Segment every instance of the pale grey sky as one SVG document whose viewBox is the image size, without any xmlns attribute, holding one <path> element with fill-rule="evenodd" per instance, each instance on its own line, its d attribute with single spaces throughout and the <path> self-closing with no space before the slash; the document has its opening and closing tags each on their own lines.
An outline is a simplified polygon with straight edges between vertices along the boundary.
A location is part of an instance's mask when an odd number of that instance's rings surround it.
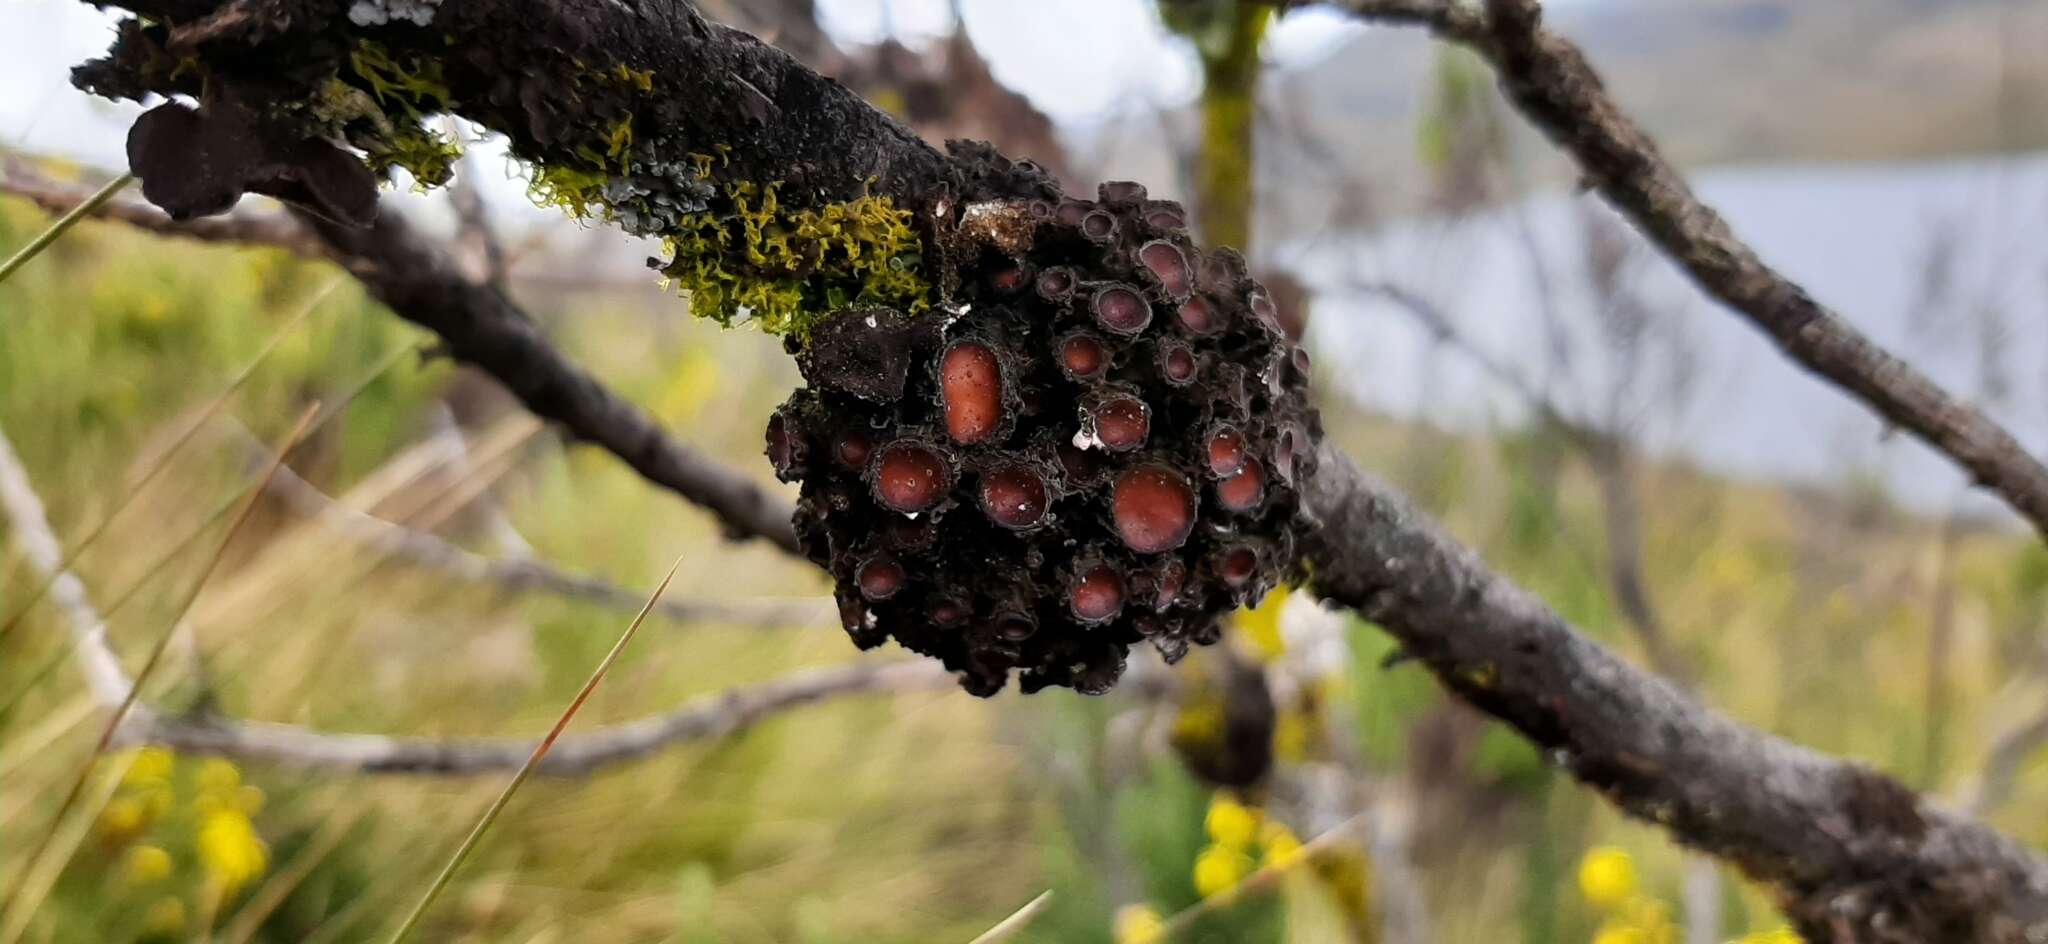
<svg viewBox="0 0 2048 944">
<path fill-rule="evenodd" d="M 1159 26 L 1149 0 L 966 0 L 962 5 L 970 33 L 992 62 L 997 75 L 1063 123 L 1088 124 L 1110 119 L 1120 106 L 1182 103 L 1194 93 L 1197 79 L 1191 54 Z M 0 135 L 0 140 L 28 151 L 55 154 L 107 165 L 120 162 L 122 130 L 136 109 L 103 102 L 69 88 L 68 68 L 105 48 L 115 17 L 76 0 L 0 0 Z M 891 31 L 910 42 L 930 38 L 950 28 L 949 0 L 820 0 L 825 26 L 846 40 L 871 42 Z M 1270 49 L 1282 65 L 1309 61 L 1333 48 L 1360 27 L 1329 11 L 1309 10 L 1289 15 L 1273 32 Z"/>
</svg>

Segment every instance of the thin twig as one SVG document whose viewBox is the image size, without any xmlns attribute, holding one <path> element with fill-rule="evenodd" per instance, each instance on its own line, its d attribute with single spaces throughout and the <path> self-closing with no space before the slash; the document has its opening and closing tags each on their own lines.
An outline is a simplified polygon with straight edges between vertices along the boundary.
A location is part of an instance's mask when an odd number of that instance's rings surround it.
<svg viewBox="0 0 2048 944">
<path fill-rule="evenodd" d="M 313 731 L 302 727 L 209 716 L 184 718 L 163 716 L 138 703 L 114 741 L 121 746 L 156 745 L 195 755 L 219 756 L 359 774 L 466 775 L 517 768 L 536 744 L 530 739 L 440 739 Z M 942 692 L 957 688 L 954 678 L 935 662 L 867 663 L 801 671 L 765 682 L 740 685 L 686 702 L 675 710 L 561 740 L 542 761 L 537 772 L 547 776 L 578 776 L 643 758 L 675 744 L 731 735 L 782 712 L 845 695 L 872 693 Z M 56 540 L 44 519 L 40 503 L 5 438 L 0 433 L 0 504 L 30 563 L 60 588 L 54 593 L 72 636 L 72 650 L 89 681 L 100 675 L 107 680 L 89 686 L 95 702 L 112 708 L 134 687 L 104 639 L 104 620 L 73 573 L 55 570 Z"/>
<path fill-rule="evenodd" d="M 2048 705 L 1998 735 L 1993 741 L 1976 783 L 1960 804 L 1962 808 L 1973 815 L 1986 815 L 1998 809 L 2010 799 L 2020 772 L 2030 758 L 2048 745 Z"/>
<path fill-rule="evenodd" d="M 148 232 L 206 242 L 275 247 L 308 258 L 325 259 L 323 244 L 308 230 L 283 211 L 239 209 L 223 216 L 178 220 L 142 200 L 124 197 L 105 201 L 89 211 L 95 219 L 117 222 Z M 25 198 L 47 212 L 57 213 L 82 204 L 95 192 L 90 187 L 53 181 L 22 161 L 0 162 L 0 194 Z"/>
<path fill-rule="evenodd" d="M 270 481 L 268 489 L 294 511 L 339 535 L 379 554 L 439 573 L 464 583 L 522 593 L 547 593 L 628 612 L 637 609 L 648 596 L 594 577 L 566 572 L 539 560 L 490 558 L 453 544 L 428 531 L 393 522 L 333 498 L 286 466 Z M 830 611 L 829 600 L 733 601 L 664 597 L 657 607 L 657 614 L 671 621 L 775 629 L 808 625 Z M 257 443 L 244 429 L 229 427 L 233 437 L 252 449 Z"/>
<path fill-rule="evenodd" d="M 671 711 L 609 726 L 561 740 L 540 763 L 536 772 L 549 777 L 578 777 L 646 758 L 677 744 L 726 737 L 785 711 L 847 695 L 871 693 L 945 692 L 958 686 L 953 676 L 936 663 L 921 661 L 865 663 L 799 671 L 769 681 L 739 685 L 690 700 Z M 187 753 L 357 774 L 459 776 L 517 769 L 537 745 L 533 738 L 436 738 L 316 731 L 297 726 L 210 716 L 187 718 L 164 717 L 147 726 L 133 725 L 123 731 L 122 744 L 154 744 Z"/>
</svg>

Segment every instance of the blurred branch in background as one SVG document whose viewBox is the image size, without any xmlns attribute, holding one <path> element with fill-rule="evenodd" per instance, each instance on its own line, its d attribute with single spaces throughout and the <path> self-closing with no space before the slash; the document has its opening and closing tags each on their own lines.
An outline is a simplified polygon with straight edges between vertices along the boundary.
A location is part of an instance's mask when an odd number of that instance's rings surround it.
<svg viewBox="0 0 2048 944">
<path fill-rule="evenodd" d="M 189 752 L 365 773 L 466 774 L 518 768 L 533 751 L 533 739 L 440 739 L 320 732 L 297 726 L 240 720 L 212 715 L 172 717 L 139 702 L 130 709 L 114 740 L 119 745 L 151 744 Z M 852 665 L 804 671 L 698 698 L 671 712 L 610 726 L 559 742 L 538 768 L 539 773 L 560 776 L 580 775 L 649 756 L 676 743 L 727 736 L 781 712 L 845 694 L 944 691 L 956 687 L 951 675 L 934 663 L 919 661 Z M 57 570 L 59 544 L 11 444 L 0 433 L 0 506 L 33 564 L 54 582 L 51 594 L 64 614 L 74 651 L 95 704 L 110 710 L 124 703 L 134 685 L 107 642 L 105 622 L 74 573 Z"/>
<path fill-rule="evenodd" d="M 177 220 L 136 196 L 117 196 L 94 208 L 92 217 L 120 222 L 148 232 L 202 241 L 273 246 L 310 258 L 326 258 L 324 245 L 315 236 L 281 210 L 241 210 L 221 216 Z M 0 160 L 0 192 L 25 198 L 49 214 L 58 214 L 83 204 L 94 192 L 94 187 L 52 180 L 35 170 L 28 162 L 16 159 Z"/>
<path fill-rule="evenodd" d="M 569 573 L 533 559 L 493 559 L 459 547 L 428 531 L 389 521 L 328 495 L 286 465 L 271 479 L 266 488 L 295 512 L 339 536 L 389 558 L 433 571 L 462 583 L 485 585 L 512 592 L 547 593 L 588 602 L 625 613 L 637 612 L 648 596 L 593 577 Z M 654 613 L 670 620 L 767 629 L 804 626 L 832 613 L 829 601 L 750 602 L 681 599 L 666 594 L 654 607 Z M 247 430 L 235 425 L 227 431 L 242 450 L 253 458 L 260 456 L 261 444 Z"/>
<path fill-rule="evenodd" d="M 1675 654 L 1642 578 L 1639 508 L 1624 464 L 1628 447 L 1613 431 L 1600 429 L 1568 415 L 1554 400 L 1524 375 L 1465 336 L 1443 310 L 1417 292 L 1392 283 L 1378 282 L 1353 286 L 1358 292 L 1390 301 L 1394 309 L 1407 315 L 1436 341 L 1460 353 L 1496 381 L 1515 393 L 1546 427 L 1557 431 L 1595 472 L 1601 485 L 1609 545 L 1609 585 L 1623 614 L 1641 642 L 1653 670 L 1683 685 L 1692 673 Z"/>
<path fill-rule="evenodd" d="M 1985 412 L 1960 399 L 1875 342 L 1762 260 L 1660 155 L 1655 142 L 1618 107 L 1578 46 L 1542 26 L 1542 6 L 1535 0 L 1487 0 L 1484 11 L 1456 0 L 1336 0 L 1337 4 L 1365 19 L 1424 26 L 1440 38 L 1471 48 L 1494 66 L 1505 94 L 1521 113 L 1574 158 L 1588 183 L 1631 220 L 1705 291 L 1771 337 L 1791 358 L 1947 455 L 2048 536 L 2048 468 Z"/>
<path fill-rule="evenodd" d="M 537 416 L 559 423 L 571 436 L 603 446 L 649 480 L 716 514 L 729 538 L 762 538 L 793 554 L 796 546 L 788 507 L 778 496 L 666 434 L 651 417 L 613 393 L 551 346 L 534 320 L 497 288 L 471 281 L 412 228 L 395 208 L 385 207 L 373 229 L 358 230 L 271 211 L 243 211 L 219 217 L 176 222 L 154 208 L 116 199 L 100 208 L 100 216 L 158 233 L 207 241 L 270 245 L 338 263 L 400 316 L 441 336 L 449 355 L 478 367 L 498 380 Z M 63 203 L 77 188 L 51 182 L 17 165 L 0 182 L 0 192 Z"/>
</svg>

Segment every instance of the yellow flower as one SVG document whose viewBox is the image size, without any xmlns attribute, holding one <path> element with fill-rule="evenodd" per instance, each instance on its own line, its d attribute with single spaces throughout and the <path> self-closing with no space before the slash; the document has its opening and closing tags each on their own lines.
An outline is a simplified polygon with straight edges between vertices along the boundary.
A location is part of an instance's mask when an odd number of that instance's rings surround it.
<svg viewBox="0 0 2048 944">
<path fill-rule="evenodd" d="M 123 883 L 133 886 L 146 885 L 161 881 L 170 876 L 174 869 L 173 859 L 164 849 L 153 845 L 139 845 L 130 850 L 126 856 L 121 873 Z"/>
<path fill-rule="evenodd" d="M 1220 791 L 1213 797 L 1205 818 L 1205 828 L 1210 838 L 1216 843 L 1234 850 L 1243 850 L 1249 847 L 1258 832 L 1261 817 L 1257 810 L 1248 808 Z"/>
<path fill-rule="evenodd" d="M 1126 905 L 1118 909 L 1114 917 L 1113 932 L 1115 944 L 1156 944 L 1164 939 L 1165 922 L 1159 913 L 1149 905 L 1140 903 Z"/>
<path fill-rule="evenodd" d="M 1269 822 L 1261 832 L 1261 839 L 1265 848 L 1264 863 L 1268 867 L 1283 868 L 1292 864 L 1302 854 L 1302 844 L 1298 837 L 1284 824 Z"/>
<path fill-rule="evenodd" d="M 240 771 L 231 762 L 218 758 L 210 758 L 202 764 L 196 779 L 201 790 L 217 794 L 231 794 L 239 790 L 241 783 Z"/>
<path fill-rule="evenodd" d="M 1239 610 L 1235 615 L 1233 622 L 1241 637 L 1250 640 L 1262 661 L 1271 661 L 1285 654 L 1287 645 L 1279 625 L 1280 614 L 1287 604 L 1289 594 L 1287 588 L 1280 587 L 1269 593 L 1257 607 Z"/>
<path fill-rule="evenodd" d="M 1228 894 L 1251 870 L 1250 858 L 1242 852 L 1217 844 L 1213 844 L 1206 847 L 1198 856 L 1194 864 L 1193 879 L 1196 890 L 1204 898 L 1218 897 Z"/>
<path fill-rule="evenodd" d="M 233 893 L 264 873 L 268 865 L 268 851 L 249 819 L 236 810 L 216 810 L 205 814 L 197 835 L 197 846 L 199 858 L 211 881 L 225 893 Z"/>
<path fill-rule="evenodd" d="M 135 836 L 146 826 L 149 812 L 141 801 L 131 797 L 121 797 L 108 802 L 98 818 L 98 827 L 104 835 L 117 840 L 123 840 Z"/>
<path fill-rule="evenodd" d="M 1787 926 L 1782 926 L 1766 931 L 1752 931 L 1735 940 L 1732 944 L 1803 944 L 1803 940 L 1797 933 Z"/>
<path fill-rule="evenodd" d="M 183 934 L 186 923 L 186 913 L 184 903 L 176 897 L 165 897 L 152 904 L 146 913 L 144 923 L 146 935 L 152 937 L 176 937 Z"/>
<path fill-rule="evenodd" d="M 122 787 L 138 788 L 167 783 L 174 767 L 175 757 L 170 751 L 159 747 L 145 747 L 136 751 L 122 778 Z"/>
<path fill-rule="evenodd" d="M 1612 846 L 1601 846 L 1588 851 L 1581 862 L 1577 878 L 1580 891 L 1587 903 L 1604 910 L 1614 910 L 1628 901 L 1637 888 L 1637 879 L 1632 859 L 1626 851 Z"/>
</svg>

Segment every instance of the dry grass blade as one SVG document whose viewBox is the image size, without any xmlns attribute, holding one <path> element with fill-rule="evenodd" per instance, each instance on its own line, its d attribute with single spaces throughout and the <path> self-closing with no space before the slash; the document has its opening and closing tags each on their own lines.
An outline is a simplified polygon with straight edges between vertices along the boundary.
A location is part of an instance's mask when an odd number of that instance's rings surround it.
<svg viewBox="0 0 2048 944">
<path fill-rule="evenodd" d="M 166 568 L 231 512 L 241 500 L 240 495 L 232 495 L 219 503 L 198 523 L 146 564 L 135 578 L 111 598 L 111 602 L 99 613 L 102 619 L 110 621 Z M 398 348 L 381 358 L 366 375 L 350 387 L 313 421 L 301 438 L 322 427 L 387 371 L 409 355 L 421 350 L 419 345 Z M 37 671 L 0 710 L 0 719 L 47 675 L 47 671 Z M 69 567 L 61 564 L 48 572 L 43 581 L 43 593 L 52 590 Z M 52 659 L 52 668 L 67 657 L 61 654 Z M 262 453 L 266 460 L 269 452 L 266 448 Z M 259 488 L 267 483 L 258 481 Z"/>
<path fill-rule="evenodd" d="M 549 731 L 535 747 L 532 753 L 472 829 L 389 940 L 390 944 L 401 944 L 409 935 L 467 857 L 519 788 L 529 777 L 628 645 L 679 571 L 684 558 L 679 556 L 647 601 Z"/>
<path fill-rule="evenodd" d="M 1200 917 L 1218 908 L 1234 904 L 1246 895 L 1267 890 L 1291 869 L 1308 862 L 1340 841 L 1352 836 L 1370 817 L 1370 812 L 1358 814 L 1332 827 L 1305 844 L 1293 855 L 1263 866 L 1223 893 L 1208 897 L 1170 917 L 1161 927 L 1155 941 L 1164 942 L 1187 930 Z"/>
<path fill-rule="evenodd" d="M 1041 893 L 1008 917 L 974 939 L 970 944 L 995 944 L 1012 939 L 1049 906 L 1053 893 L 1050 889 Z"/>
<path fill-rule="evenodd" d="M 256 354 L 165 448 L 160 451 L 136 479 L 123 485 L 113 507 L 62 556 L 53 573 L 64 573 L 102 536 L 111 524 L 171 462 L 171 461 L 226 404 L 257 370 L 308 317 L 347 280 L 338 275 L 320 288 L 270 336 Z M 42 581 L 7 620 L 0 624 L 0 640 L 4 640 L 55 585 L 55 576 Z"/>
<path fill-rule="evenodd" d="M 92 814 L 79 817 L 67 827 L 61 821 L 52 827 L 51 845 L 64 853 L 60 856 L 52 858 L 47 866 L 37 870 L 32 862 L 26 863 L 19 885 L 32 891 L 30 901 L 47 895 L 60 876 L 63 862 L 68 862 L 72 854 L 91 838 L 96 819 L 116 793 L 127 770 L 126 765 L 115 769 L 109 769 L 104 777 L 99 778 L 84 807 Z M 12 944 L 22 938 L 30 928 L 33 914 L 29 912 L 17 913 L 11 909 L 0 913 L 0 942 Z"/>
<path fill-rule="evenodd" d="M 124 174 L 111 181 L 53 223 L 0 265 L 0 283 L 4 281 L 29 261 L 39 254 L 76 223 L 92 213 L 135 180 L 133 174 Z"/>
<path fill-rule="evenodd" d="M 202 569 L 163 632 L 159 635 L 121 702 L 114 708 L 90 754 L 61 802 L 52 822 L 24 861 L 22 876 L 7 899 L 7 905 L 1 912 L 12 914 L 22 904 L 19 900 L 37 863 L 46 851 L 72 809 L 81 797 L 99 758 L 111 743 L 156 666 L 160 663 L 178 624 L 182 621 L 241 528 L 257 505 L 268 480 L 308 429 L 319 408 L 317 402 L 306 409 L 274 454 L 270 467 L 249 490 L 239 513 Z"/>
</svg>

